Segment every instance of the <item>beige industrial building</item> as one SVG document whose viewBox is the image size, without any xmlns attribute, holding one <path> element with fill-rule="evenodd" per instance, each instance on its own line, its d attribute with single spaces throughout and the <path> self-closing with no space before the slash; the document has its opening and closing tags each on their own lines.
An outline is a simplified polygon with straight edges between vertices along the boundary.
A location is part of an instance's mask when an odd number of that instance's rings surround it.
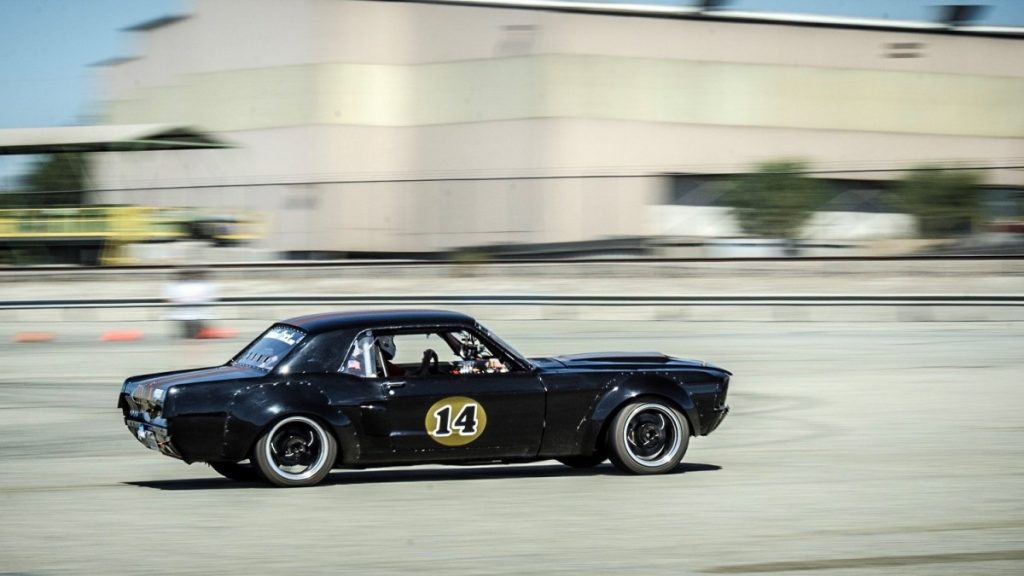
<svg viewBox="0 0 1024 576">
<path fill-rule="evenodd" d="M 422 251 L 505 243 L 574 242 L 616 237 L 713 237 L 739 234 L 727 208 L 693 200 L 703 177 L 750 171 L 759 161 L 801 158 L 821 177 L 860 183 L 898 178 L 902 169 L 937 163 L 980 169 L 987 185 L 1020 191 L 1024 182 L 1024 29 L 948 27 L 938 24 L 780 16 L 563 2 L 393 2 L 350 0 L 192 0 L 187 13 L 133 27 L 135 54 L 96 66 L 103 123 L 190 125 L 234 146 L 228 149 L 97 154 L 94 202 L 178 205 L 256 211 L 269 219 L 264 248 L 278 252 Z M 837 208 L 813 221 L 808 238 L 852 240 L 911 234 L 913 222 L 905 215 L 875 210 L 868 216 Z"/>
</svg>

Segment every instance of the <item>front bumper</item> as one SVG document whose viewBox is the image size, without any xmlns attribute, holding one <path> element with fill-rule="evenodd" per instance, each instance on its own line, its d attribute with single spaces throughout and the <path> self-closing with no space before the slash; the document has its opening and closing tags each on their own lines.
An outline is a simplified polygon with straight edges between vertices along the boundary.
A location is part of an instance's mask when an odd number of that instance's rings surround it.
<svg viewBox="0 0 1024 576">
<path fill-rule="evenodd" d="M 728 405 L 718 408 L 717 408 L 712 411 L 707 421 L 706 428 L 702 435 L 707 435 L 714 431 L 718 427 L 728 414 L 730 409 Z"/>
<path fill-rule="evenodd" d="M 139 420 L 131 418 L 125 418 L 125 423 L 128 429 L 138 441 L 148 448 L 178 459 L 182 459 L 181 455 L 171 442 L 171 438 L 165 422 L 158 423 Z"/>
</svg>

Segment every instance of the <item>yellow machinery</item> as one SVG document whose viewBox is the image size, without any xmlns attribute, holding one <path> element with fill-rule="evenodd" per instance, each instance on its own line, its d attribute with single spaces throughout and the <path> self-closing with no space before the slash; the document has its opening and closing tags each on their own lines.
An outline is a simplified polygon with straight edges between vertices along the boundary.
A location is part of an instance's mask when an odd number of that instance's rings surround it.
<svg viewBox="0 0 1024 576">
<path fill-rule="evenodd" d="M 133 264 L 125 249 L 129 244 L 195 239 L 222 245 L 244 243 L 262 237 L 262 220 L 252 213 L 220 213 L 211 216 L 192 209 L 168 207 L 134 206 L 90 206 L 74 208 L 25 208 L 0 210 L 0 243 L 9 248 L 20 245 L 49 247 L 58 246 L 78 252 L 91 248 L 98 251 L 98 263 L 105 265 Z"/>
</svg>

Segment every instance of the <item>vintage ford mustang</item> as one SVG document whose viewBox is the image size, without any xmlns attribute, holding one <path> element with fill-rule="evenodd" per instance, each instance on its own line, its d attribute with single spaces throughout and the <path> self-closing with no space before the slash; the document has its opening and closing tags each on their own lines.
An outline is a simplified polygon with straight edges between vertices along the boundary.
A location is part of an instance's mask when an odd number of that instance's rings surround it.
<svg viewBox="0 0 1024 576">
<path fill-rule="evenodd" d="M 681 461 L 691 436 L 711 434 L 727 414 L 728 371 L 700 361 L 684 360 L 654 353 L 598 353 L 527 359 L 472 318 L 461 313 L 428 310 L 396 310 L 305 315 L 272 325 L 224 366 L 137 376 L 125 380 L 117 402 L 129 431 L 146 446 L 189 463 L 206 462 L 225 477 L 239 480 L 260 478 L 279 486 L 308 486 L 322 481 L 334 467 L 356 468 L 427 463 L 507 463 L 554 459 L 573 467 L 596 466 L 607 458 L 624 471 L 643 474 L 670 471 Z"/>
</svg>

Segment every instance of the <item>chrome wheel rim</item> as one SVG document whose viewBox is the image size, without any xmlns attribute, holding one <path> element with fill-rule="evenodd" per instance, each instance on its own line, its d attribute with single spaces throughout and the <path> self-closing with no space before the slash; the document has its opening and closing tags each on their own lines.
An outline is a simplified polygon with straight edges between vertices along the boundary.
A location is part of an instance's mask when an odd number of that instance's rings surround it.
<svg viewBox="0 0 1024 576">
<path fill-rule="evenodd" d="M 285 419 L 276 424 L 269 434 L 269 439 L 265 447 L 265 456 L 274 473 L 285 479 L 298 481 L 308 479 L 321 470 L 327 464 L 328 450 L 326 433 L 320 425 L 311 419 L 300 416 L 294 416 Z"/>
<path fill-rule="evenodd" d="M 675 411 L 659 404 L 645 403 L 630 409 L 623 428 L 623 443 L 631 459 L 638 464 L 647 467 L 658 467 L 671 461 L 679 451 L 682 440 L 681 435 L 682 425 Z"/>
</svg>

